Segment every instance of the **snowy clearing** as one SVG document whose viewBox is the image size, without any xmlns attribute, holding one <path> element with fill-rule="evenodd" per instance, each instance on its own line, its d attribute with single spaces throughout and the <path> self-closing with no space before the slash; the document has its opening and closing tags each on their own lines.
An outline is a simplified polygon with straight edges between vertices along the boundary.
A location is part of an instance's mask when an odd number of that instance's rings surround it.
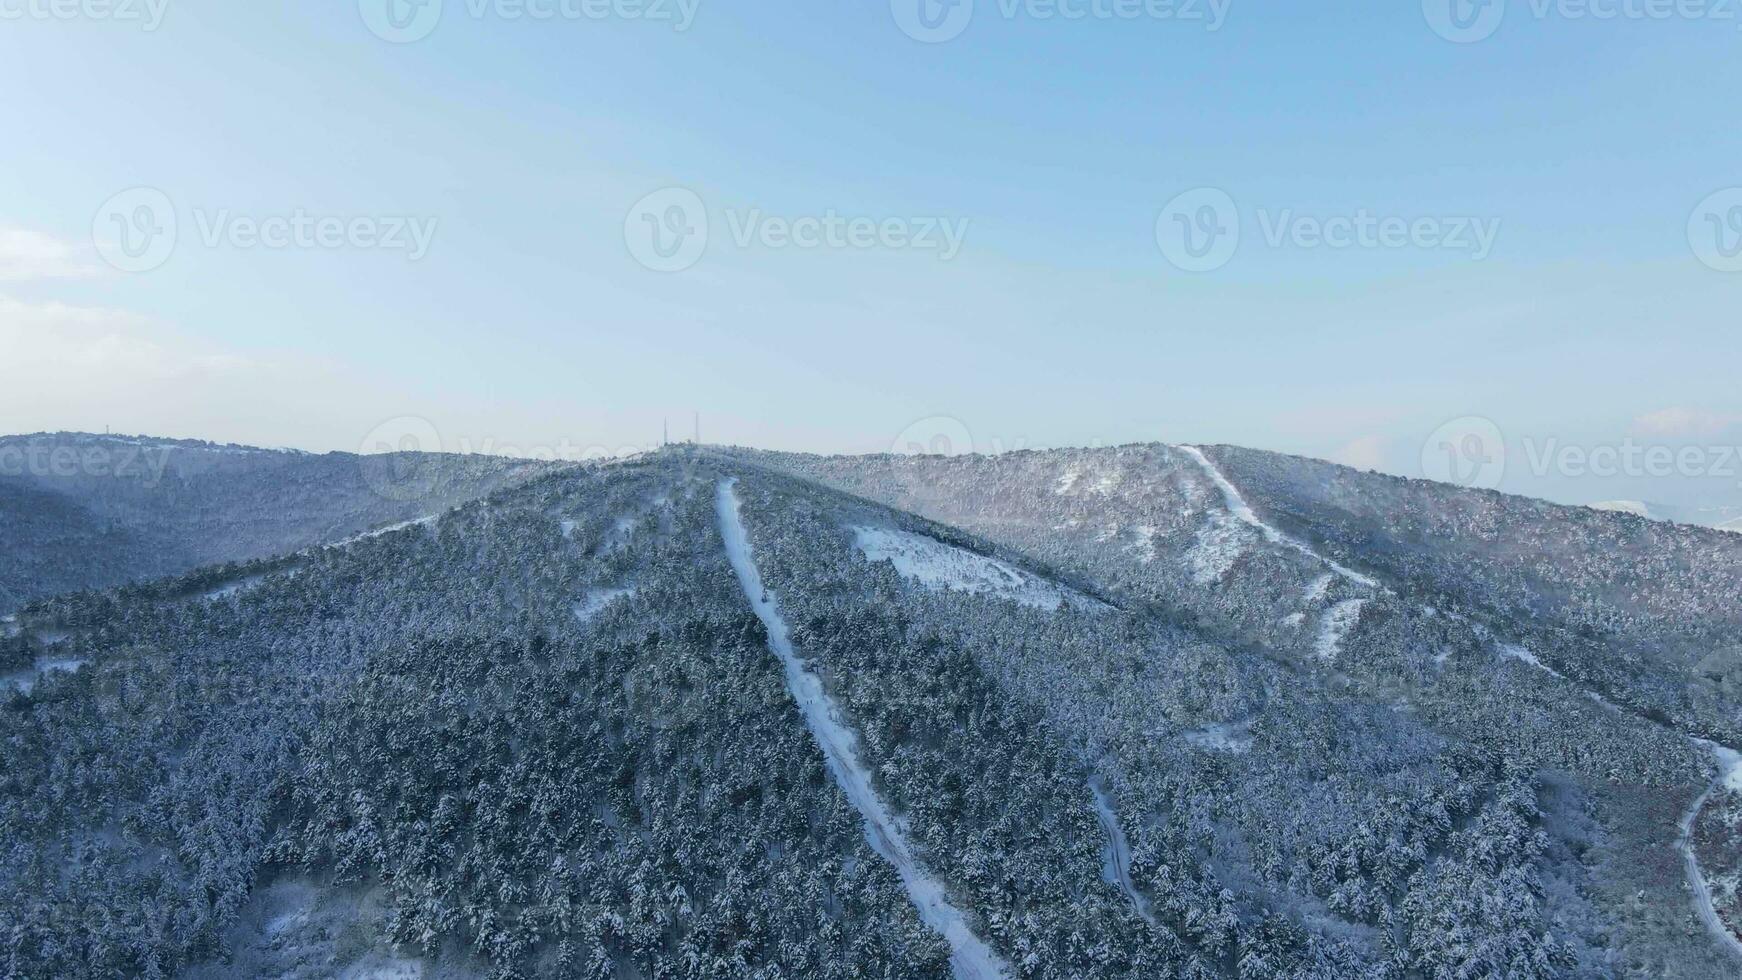
<svg viewBox="0 0 1742 980">
<path fill-rule="evenodd" d="M 1178 446 L 1177 448 L 1192 458 L 1222 493 L 1226 509 L 1237 519 L 1258 531 L 1267 541 L 1291 548 L 1324 564 L 1343 577 L 1368 588 L 1376 589 L 1380 587 L 1377 581 L 1342 565 L 1318 553 L 1303 543 L 1285 534 L 1263 521 L 1247 503 L 1240 492 L 1197 446 Z"/>
<path fill-rule="evenodd" d="M 1324 617 L 1315 646 L 1318 656 L 1325 661 L 1335 661 L 1341 654 L 1345 638 L 1358 621 L 1362 610 L 1368 599 L 1350 599 L 1337 604 Z"/>
<path fill-rule="evenodd" d="M 931 589 L 944 589 L 999 596 L 1032 607 L 1051 611 L 1067 604 L 1075 608 L 1105 608 L 1103 604 L 1077 592 L 1029 574 L 1006 563 L 962 549 L 924 535 L 880 527 L 852 526 L 855 545 L 871 562 L 891 562 L 898 574 Z"/>
<path fill-rule="evenodd" d="M 604 609 L 617 600 L 633 596 L 636 590 L 632 587 L 620 587 L 616 588 L 600 588 L 589 590 L 584 598 L 574 606 L 574 614 L 580 622 L 585 623 L 599 615 Z"/>
<path fill-rule="evenodd" d="M 1187 742 L 1201 749 L 1239 755 L 1250 751 L 1253 741 L 1251 730 L 1252 720 L 1224 723 L 1186 732 L 1183 736 Z"/>
<path fill-rule="evenodd" d="M 67 658 L 43 658 L 38 660 L 33 669 L 15 672 L 11 674 L 0 676 L 0 691 L 15 689 L 25 694 L 30 694 L 43 677 L 53 673 L 74 673 L 89 662 L 85 659 Z"/>
<path fill-rule="evenodd" d="M 1192 570 L 1193 582 L 1206 585 L 1217 581 L 1230 570 L 1246 550 L 1246 536 L 1249 532 L 1239 523 L 1220 513 L 1212 513 L 1207 523 L 1198 530 L 1194 545 L 1187 557 Z"/>
<path fill-rule="evenodd" d="M 1149 902 L 1137 888 L 1129 873 L 1132 861 L 1129 844 L 1115 812 L 1110 798 L 1098 780 L 1093 780 L 1090 785 L 1095 811 L 1108 840 L 1104 853 L 1103 876 L 1107 883 L 1119 887 L 1130 901 L 1138 915 L 1152 926 L 1156 924 Z"/>
<path fill-rule="evenodd" d="M 864 818 L 867 839 L 873 849 L 895 867 L 923 921 L 946 939 L 952 950 L 951 962 L 958 980 L 989 980 L 1009 976 L 1008 966 L 974 933 L 962 913 L 951 904 L 943 884 L 918 865 L 899 823 L 875 791 L 870 774 L 858 756 L 856 739 L 815 675 L 809 671 L 796 654 L 774 596 L 764 588 L 741 517 L 734 478 L 720 481 L 715 502 L 725 549 L 745 595 L 767 632 L 769 645 L 783 665 L 788 686 L 839 785 Z"/>
</svg>

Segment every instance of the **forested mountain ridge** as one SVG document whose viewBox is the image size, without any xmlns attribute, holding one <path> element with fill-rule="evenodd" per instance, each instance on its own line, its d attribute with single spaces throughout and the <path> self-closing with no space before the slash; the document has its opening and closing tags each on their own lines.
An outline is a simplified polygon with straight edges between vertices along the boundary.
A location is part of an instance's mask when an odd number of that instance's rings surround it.
<svg viewBox="0 0 1742 980">
<path fill-rule="evenodd" d="M 366 457 L 343 453 L 313 454 L 184 440 L 74 433 L 0 437 L 0 564 L 0 614 L 26 601 L 63 592 L 114 586 L 184 572 L 204 565 L 259 558 L 335 541 L 382 526 L 427 516 L 542 472 L 552 465 L 484 456 L 397 453 Z"/>
<path fill-rule="evenodd" d="M 1421 543 L 1356 544 L 1332 506 L 1288 485 L 1288 461 L 1233 461 L 1231 449 L 1147 448 L 959 460 L 800 457 L 687 447 L 624 462 L 546 472 L 414 526 L 328 548 L 28 604 L 0 641 L 0 840 L 0 972 L 28 976 L 496 977 L 1281 978 L 1724 977 L 1741 963 L 1712 930 L 1736 922 L 1740 786 L 1718 781 L 1714 752 L 1688 736 L 1724 734 L 1736 702 L 1721 683 L 1705 698 L 1674 686 L 1684 668 L 1611 633 L 1588 641 L 1646 664 L 1635 673 L 1574 674 L 1542 637 L 1587 608 L 1480 598 L 1524 578 L 1519 572 L 1445 571 Z M 1381 505 L 1404 527 L 1429 507 L 1402 491 Z M 1681 627 L 1688 636 L 1723 636 L 1723 615 Z M 1662 600 L 1629 594 L 1610 603 L 1651 613 Z M 1697 876 L 1716 924 L 1701 922 Z M 1693 542 L 1701 563 L 1732 560 Z"/>
</svg>

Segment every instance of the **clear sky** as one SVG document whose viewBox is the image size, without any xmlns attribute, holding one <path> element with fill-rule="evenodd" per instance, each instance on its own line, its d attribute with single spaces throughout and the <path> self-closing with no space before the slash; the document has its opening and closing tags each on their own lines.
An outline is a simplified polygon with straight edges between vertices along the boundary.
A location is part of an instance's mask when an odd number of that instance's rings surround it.
<svg viewBox="0 0 1742 980">
<path fill-rule="evenodd" d="M 1157 440 L 1241 443 L 1419 475 L 1442 422 L 1472 416 L 1493 420 L 1510 451 L 1504 486 L 1574 500 L 1627 496 L 1742 501 L 1738 476 L 1622 484 L 1533 471 L 1526 456 L 1553 446 L 1742 445 L 1742 272 L 1731 271 L 1742 229 L 1742 187 L 1742 3 L 1661 20 L 1658 0 L 1494 0 L 1453 21 L 1428 3 L 1332 5 L 1195 0 L 864 0 L 842 3 L 597 0 L 377 0 L 267 4 L 214 0 L 0 0 L 0 430 L 99 429 L 353 451 L 396 418 L 426 419 L 449 449 L 614 449 L 657 442 L 662 417 L 684 433 L 699 410 L 706 441 L 825 451 L 883 451 L 913 427 L 969 433 L 980 450 Z M 1239 246 L 1204 272 L 1168 238 L 1207 226 L 1232 204 Z M 171 210 L 173 252 L 118 253 L 150 228 L 159 200 Z M 284 248 L 253 238 L 307 220 Z M 1340 248 L 1321 242 L 1366 223 L 1371 235 Z"/>
</svg>

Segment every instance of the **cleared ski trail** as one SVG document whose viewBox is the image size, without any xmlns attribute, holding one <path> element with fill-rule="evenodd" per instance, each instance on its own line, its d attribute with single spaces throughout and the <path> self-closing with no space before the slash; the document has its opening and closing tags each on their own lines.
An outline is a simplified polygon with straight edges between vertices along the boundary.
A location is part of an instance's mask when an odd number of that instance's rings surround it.
<svg viewBox="0 0 1742 980">
<path fill-rule="evenodd" d="M 1097 779 L 1090 783 L 1096 814 L 1108 838 L 1107 869 L 1111 874 L 1109 883 L 1116 884 L 1131 902 L 1137 914 L 1152 926 L 1156 924 L 1150 904 L 1137 888 L 1130 875 L 1131 857 L 1129 844 L 1116 815 L 1110 797 Z"/>
<path fill-rule="evenodd" d="M 720 481 L 716 497 L 717 513 L 727 555 L 745 594 L 767 631 L 769 645 L 783 663 L 788 686 L 839 785 L 864 818 L 867 839 L 876 852 L 896 868 L 922 920 L 945 938 L 952 950 L 951 961 L 957 980 L 1001 980 L 1011 974 L 1007 965 L 974 933 L 961 912 L 950 904 L 945 888 L 918 864 L 896 818 L 891 814 L 874 789 L 869 772 L 858 757 L 856 741 L 815 675 L 809 671 L 795 653 L 787 626 L 772 595 L 764 588 L 742 520 L 733 477 Z"/>
<path fill-rule="evenodd" d="M 1323 564 L 1348 580 L 1371 589 L 1380 590 L 1380 584 L 1374 579 L 1353 570 L 1317 552 L 1307 545 L 1263 521 L 1249 505 L 1239 490 L 1197 446 L 1182 446 L 1175 447 L 1192 458 L 1219 489 L 1227 509 L 1236 519 L 1258 531 L 1267 541 L 1291 548 Z"/>
</svg>

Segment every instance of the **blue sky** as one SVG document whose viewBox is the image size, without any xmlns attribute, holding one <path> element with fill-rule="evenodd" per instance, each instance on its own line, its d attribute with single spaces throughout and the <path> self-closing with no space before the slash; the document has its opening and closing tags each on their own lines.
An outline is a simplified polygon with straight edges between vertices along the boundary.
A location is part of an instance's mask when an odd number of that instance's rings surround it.
<svg viewBox="0 0 1742 980">
<path fill-rule="evenodd" d="M 1231 1 L 1221 21 L 1098 17 L 1114 0 L 1075 20 L 1042 17 L 1047 1 L 979 0 L 960 36 L 930 45 L 903 34 L 891 4 L 697 3 L 687 31 L 620 0 L 609 18 L 509 19 L 518 0 L 446 0 L 428 37 L 392 44 L 371 32 L 357 3 L 271 4 L 161 0 L 161 24 L 50 13 L 44 0 L 0 0 L 0 319 L 2 429 L 114 429 L 351 451 L 390 419 L 427 419 L 449 450 L 643 446 L 700 411 L 708 440 L 826 451 L 883 451 L 918 419 L 954 418 L 982 450 L 1152 440 L 1242 443 L 1420 475 L 1422 448 L 1445 421 L 1474 416 L 1493 420 L 1516 462 L 1547 445 L 1742 444 L 1742 385 L 1737 384 L 1742 275 L 1703 264 L 1689 240 L 1703 201 L 1742 182 L 1742 132 L 1731 104 L 1742 80 L 1742 11 L 1656 21 L 1511 0 L 1494 36 L 1464 45 L 1437 36 L 1417 2 L 1368 11 Z M 174 252 L 148 272 L 111 269 L 93 243 L 93 221 L 120 190 L 160 191 L 177 218 Z M 1193 188 L 1218 188 L 1235 205 L 1241 244 L 1226 265 L 1198 273 L 1176 268 L 1156 238 L 1170 201 Z M 638 201 L 671 186 L 694 192 L 707 213 L 706 251 L 682 272 L 649 270 L 631 247 Z M 433 227 L 426 255 L 360 243 L 268 249 L 232 236 L 236 224 L 293 216 Z M 1271 244 L 1274 231 L 1354 216 L 1494 230 L 1488 248 Z M 1737 479 L 1608 481 L 1508 466 L 1504 487 L 1573 500 L 1625 496 L 1742 501 Z M 771 245 L 761 230 L 826 215 L 896 222 L 909 238 L 932 226 L 963 229 L 959 249 Z"/>
</svg>

